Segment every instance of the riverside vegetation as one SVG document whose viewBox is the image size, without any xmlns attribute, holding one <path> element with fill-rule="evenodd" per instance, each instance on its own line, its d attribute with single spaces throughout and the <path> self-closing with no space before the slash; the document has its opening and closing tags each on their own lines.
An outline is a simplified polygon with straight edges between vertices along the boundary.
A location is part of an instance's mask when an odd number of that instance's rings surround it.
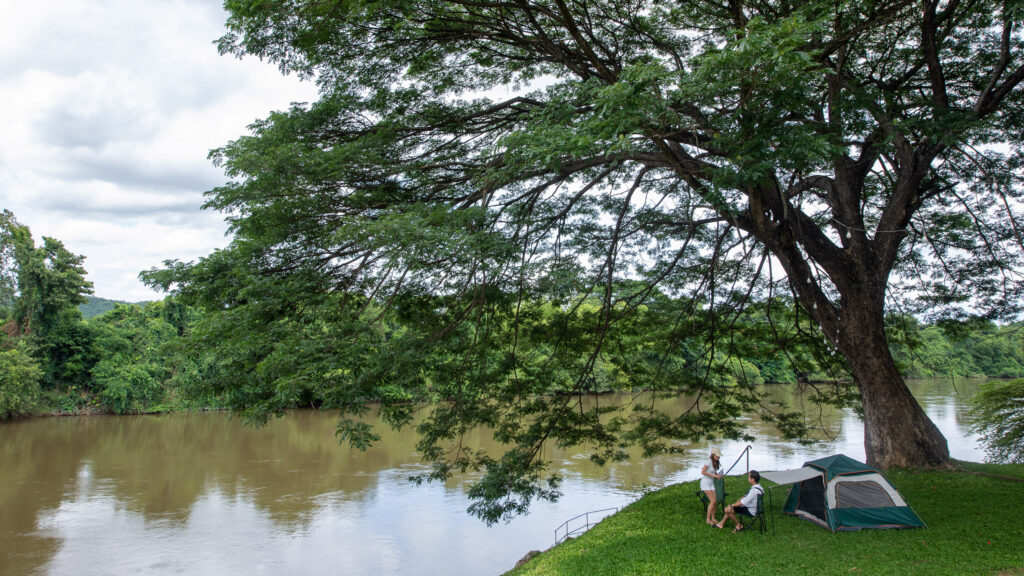
<svg viewBox="0 0 1024 576">
<path fill-rule="evenodd" d="M 130 414 L 247 407 L 250 421 L 290 407 L 335 408 L 348 400 L 318 378 L 317 373 L 353 382 L 347 393 L 359 394 L 360 386 L 380 376 L 399 378 L 401 365 L 418 367 L 418 378 L 443 379 L 449 359 L 439 352 L 435 358 L 395 358 L 396 343 L 422 328 L 405 315 L 365 304 L 364 314 L 342 320 L 332 317 L 283 320 L 257 332 L 239 330 L 239 324 L 170 296 L 161 301 L 135 304 L 92 301 L 82 257 L 69 252 L 58 239 L 47 238 L 36 248 L 27 229 L 5 211 L 2 222 L 0 298 L 0 419 L 49 414 L 115 413 Z M 585 346 L 551 346 L 551 341 L 566 337 L 565 325 L 583 329 L 601 306 L 585 299 L 571 306 L 545 301 L 524 303 L 518 314 L 529 320 L 516 335 L 520 347 L 532 354 L 518 359 L 541 385 L 533 393 L 553 397 L 573 393 L 575 372 L 590 362 L 586 394 L 644 388 L 667 370 L 707 383 L 710 391 L 728 398 L 730 391 L 767 383 L 803 383 L 818 400 L 858 408 L 846 365 L 831 352 L 798 303 L 781 298 L 748 303 L 741 315 L 720 314 L 697 302 L 650 291 L 634 319 L 605 335 L 605 353 L 593 359 Z M 1020 322 L 1001 326 L 987 321 L 921 323 L 910 315 L 892 315 L 887 325 L 892 354 L 907 376 L 1024 377 L 1024 342 Z M 390 424 L 402 423 L 403 412 L 419 402 L 442 402 L 448 397 L 397 381 L 379 408 Z M 989 436 L 997 460 L 1021 461 L 1020 427 L 1007 429 L 1003 413 L 988 412 Z M 339 321 L 362 336 L 330 354 L 331 330 Z M 789 437 L 800 437 L 807 429 L 801 414 L 778 414 L 776 422 Z M 991 397 L 1020 399 L 1020 380 Z M 667 334 L 665 326 L 687 325 L 685 337 Z M 672 341 L 670 354 L 655 352 L 658 342 Z M 342 439 L 366 438 L 367 429 L 346 438 L 347 430 L 339 426 Z M 81 309 L 87 305 L 99 314 L 86 318 Z M 717 409 L 734 410 L 740 406 L 725 401 Z M 324 302 L 323 314 L 330 314 L 330 302 Z M 242 381 L 254 374 L 257 385 Z M 545 370 L 554 363 L 564 369 Z M 441 306 L 435 300 L 421 306 Z"/>
<path fill-rule="evenodd" d="M 132 304 L 92 297 L 82 258 L 68 251 L 58 239 L 46 238 L 43 246 L 35 247 L 28 229 L 6 211 L 0 221 L 0 327 L 0 419 L 47 414 L 113 413 L 130 414 L 222 408 L 227 396 L 245 393 L 228 385 L 244 375 L 232 372 L 247 346 L 260 347 L 248 334 L 224 333 L 222 319 L 170 296 L 160 301 Z M 722 386 L 807 381 L 848 381 L 847 368 L 820 345 L 822 338 L 795 302 L 779 299 L 752 304 L 737 318 L 716 315 L 692 303 L 654 292 L 637 322 L 607 335 L 609 353 L 596 360 L 588 393 L 643 387 L 643 375 L 655 363 L 677 365 L 697 378 L 710 371 Z M 910 315 L 891 315 L 887 327 L 892 353 L 906 378 L 963 377 L 1024 378 L 1024 322 L 1001 325 L 986 321 L 921 323 Z M 584 302 L 567 312 L 555 302 L 541 302 L 521 314 L 534 318 L 529 329 L 518 336 L 534 350 L 533 365 L 537 370 L 555 357 L 547 340 L 559 324 L 592 316 L 601 304 Z M 385 315 L 376 309 L 362 319 L 364 348 L 347 350 L 351 357 L 319 359 L 328 363 L 377 362 L 374 347 L 417 329 L 398 314 Z M 331 399 L 312 377 L 280 387 L 278 408 L 322 406 Z M 662 326 L 674 321 L 687 309 L 694 310 L 685 321 L 691 329 L 690 338 L 678 343 L 671 358 L 651 358 L 654 341 L 665 337 Z M 299 325 L 282 325 L 271 336 L 301 353 L 308 336 Z M 553 373 L 539 393 L 560 393 L 562 383 L 573 379 Z M 438 398 L 409 396 L 408 389 L 396 387 L 396 401 L 430 401 Z M 568 367 L 587 362 L 587 350 L 580 349 L 574 359 L 559 358 Z M 271 372 L 279 352 L 254 367 Z M 235 359 L 219 355 L 233 348 Z M 718 352 L 708 357 L 709 341 Z M 214 340 L 219 348 L 210 354 Z"/>
<path fill-rule="evenodd" d="M 737 416 L 755 410 L 789 438 L 807 438 L 815 405 L 856 409 L 864 422 L 865 461 L 882 469 L 948 467 L 948 442 L 905 385 L 905 371 L 969 373 L 957 340 L 945 347 L 925 338 L 928 328 L 1002 330 L 989 321 L 1018 322 L 1024 309 L 1024 255 L 1019 213 L 1024 192 L 1024 41 L 1020 3 L 871 0 L 782 2 L 624 0 L 481 2 L 460 0 L 359 2 L 229 0 L 221 53 L 259 58 L 318 83 L 319 99 L 270 114 L 209 156 L 229 180 L 206 193 L 206 208 L 223 212 L 232 238 L 227 246 L 193 262 L 171 260 L 142 274 L 143 280 L 202 313 L 186 339 L 192 363 L 170 370 L 226 406 L 257 422 L 297 404 L 338 410 L 340 439 L 364 448 L 380 437 L 359 418 L 373 409 L 395 428 L 410 424 L 415 404 L 430 401 L 431 415 L 416 426 L 428 480 L 446 480 L 459 471 L 480 471 L 469 510 L 489 522 L 510 518 L 539 500 L 557 498 L 560 478 L 549 474 L 544 446 L 586 446 L 597 463 L 626 459 L 632 447 L 649 454 L 672 452 L 705 437 L 746 438 Z M 54 363 L 79 325 L 52 306 L 14 306 L 12 337 L 30 334 L 45 391 L 65 377 L 93 378 L 88 362 Z M 76 285 L 78 261 L 51 240 L 37 250 L 11 225 L 22 303 L 39 304 L 55 276 Z M 808 413 L 769 404 L 757 382 L 807 381 Z M 583 397 L 604 390 L 649 390 L 654 401 L 623 414 L 597 401 L 586 411 Z M 167 373 L 139 369 L 110 357 L 107 384 L 132 377 L 145 389 Z M 496 457 L 459 442 L 465 431 L 484 428 L 509 449 Z M 104 399 L 132 410 L 158 401 L 148 393 L 128 399 L 132 385 Z M 695 400 L 684 412 L 667 413 L 656 400 L 684 395 Z M 1011 375 L 991 365 L 988 376 Z M 1007 358 L 993 349 L 992 364 Z"/>
<path fill-rule="evenodd" d="M 697 482 L 680 483 L 648 494 L 583 534 L 542 553 L 511 572 L 507 576 L 574 576 L 717 575 L 895 575 L 1024 575 L 1024 526 L 1018 521 L 1024 514 L 1024 466 L 1016 464 L 1001 465 L 958 462 L 959 471 L 889 471 L 887 476 L 929 527 L 925 529 L 899 530 L 871 530 L 833 534 L 809 522 L 781 514 L 786 489 L 777 489 L 773 498 L 776 534 L 759 535 L 756 530 L 736 534 L 706 526 L 701 517 L 701 508 L 694 495 Z M 728 477 L 727 490 L 731 495 L 746 492 L 742 477 Z"/>
<path fill-rule="evenodd" d="M 823 346 L 850 377 L 844 385 L 811 393 L 831 404 L 860 404 L 866 463 L 885 468 L 947 466 L 947 441 L 909 391 L 893 354 L 887 315 L 898 311 L 923 319 L 1017 321 L 1024 310 L 1024 256 L 1020 209 L 1024 188 L 1024 47 L 1020 3 L 859 0 L 845 2 L 590 0 L 332 2 L 231 0 L 220 50 L 227 55 L 254 56 L 318 83 L 319 98 L 270 115 L 209 155 L 230 180 L 207 192 L 207 208 L 223 212 L 233 238 L 228 246 L 194 262 L 171 261 L 145 275 L 148 282 L 220 313 L 223 333 L 258 334 L 265 348 L 248 353 L 247 364 L 267 364 L 267 378 L 250 377 L 236 406 L 257 416 L 279 406 L 275 385 L 315 378 L 338 402 L 344 437 L 358 444 L 374 440 L 354 419 L 369 406 L 384 405 L 395 423 L 407 422 L 406 396 L 427 393 L 450 401 L 417 430 L 435 481 L 467 468 L 484 473 L 476 488 L 483 517 L 496 520 L 558 492 L 545 473 L 544 445 L 590 446 L 597 460 L 618 460 L 630 446 L 660 454 L 696 438 L 742 436 L 735 415 L 757 409 L 791 436 L 803 433 L 804 414 L 778 412 L 749 386 L 721 386 L 753 356 L 758 335 L 733 331 L 782 304 Z M 657 404 L 609 418 L 602 405 L 579 411 L 599 376 L 599 361 L 623 368 L 628 384 L 671 396 L 687 391 L 702 402 L 681 414 L 665 413 Z M 388 362 L 376 371 L 362 363 L 307 371 L 326 357 L 350 358 L 367 351 L 361 342 L 347 344 L 368 304 L 401 316 L 406 337 L 380 343 Z M 447 441 L 482 425 L 510 448 L 497 459 Z M 272 345 L 283 338 L 308 350 L 303 356 Z M 275 330 L 287 324 L 308 329 L 303 340 Z M 540 395 L 554 388 L 569 392 L 554 398 Z"/>
</svg>

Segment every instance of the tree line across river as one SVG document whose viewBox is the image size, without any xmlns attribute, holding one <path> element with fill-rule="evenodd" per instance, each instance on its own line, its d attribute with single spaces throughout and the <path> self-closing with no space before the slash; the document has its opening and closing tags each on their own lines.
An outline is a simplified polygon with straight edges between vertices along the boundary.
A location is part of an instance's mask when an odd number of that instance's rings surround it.
<svg viewBox="0 0 1024 576">
<path fill-rule="evenodd" d="M 181 411 L 224 407 L 226 395 L 240 393 L 224 385 L 246 375 L 226 374 L 235 364 L 223 355 L 233 349 L 240 357 L 261 343 L 248 341 L 245 334 L 230 336 L 218 332 L 219 317 L 169 297 L 155 302 L 122 303 L 92 297 L 82 258 L 69 252 L 58 239 L 47 238 L 37 247 L 27 228 L 5 211 L 0 226 L 2 237 L 0 303 L 0 419 L 42 414 L 106 412 L 121 414 Z M 793 302 L 777 299 L 751 304 L 736 318 L 714 317 L 701 307 L 653 292 L 638 319 L 609 334 L 606 352 L 594 361 L 588 392 L 600 392 L 644 387 L 644 374 L 668 363 L 718 379 L 723 386 L 849 379 L 849 372 Z M 924 323 L 909 315 L 890 315 L 887 325 L 891 349 L 904 375 L 911 378 L 942 377 L 1024 378 L 1024 323 L 1000 325 L 987 321 Z M 600 303 L 533 302 L 529 329 L 520 332 L 521 343 L 531 341 L 538 369 L 552 358 L 550 338 L 568 338 L 555 328 L 567 326 L 569 316 L 584 317 L 600 309 Z M 340 354 L 360 354 L 372 364 L 374 347 L 415 328 L 405 324 L 400 312 L 383 313 L 370 304 L 360 318 L 365 324 L 362 347 L 339 347 Z M 330 392 L 308 375 L 280 389 L 288 397 L 277 405 L 321 406 Z M 670 321 L 692 324 L 692 337 L 675 343 L 672 354 L 654 353 L 654 342 L 666 336 L 660 328 Z M 430 401 L 438 398 L 417 397 L 408 387 L 395 386 L 395 393 L 407 401 Z M 563 379 L 552 373 L 549 387 L 537 393 L 559 393 Z M 358 358 L 339 359 L 336 366 L 347 366 Z M 302 361 L 302 350 L 295 349 L 295 361 Z M 225 345 L 224 338 L 235 338 L 233 345 Z M 576 350 L 583 363 L 586 350 Z M 218 338 L 218 346 L 210 346 L 210 338 Z M 691 311 L 680 320 L 682 310 Z"/>
</svg>

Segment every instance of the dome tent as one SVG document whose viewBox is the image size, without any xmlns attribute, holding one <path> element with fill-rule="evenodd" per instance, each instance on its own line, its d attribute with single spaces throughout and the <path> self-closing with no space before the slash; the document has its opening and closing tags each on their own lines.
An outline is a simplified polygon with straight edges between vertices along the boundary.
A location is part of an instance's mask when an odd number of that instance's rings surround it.
<svg viewBox="0 0 1024 576">
<path fill-rule="evenodd" d="M 924 523 L 887 479 L 877 470 L 844 455 L 840 454 L 804 463 L 804 469 L 808 477 L 794 484 L 782 512 L 810 520 L 832 531 L 865 529 L 926 527 Z"/>
</svg>

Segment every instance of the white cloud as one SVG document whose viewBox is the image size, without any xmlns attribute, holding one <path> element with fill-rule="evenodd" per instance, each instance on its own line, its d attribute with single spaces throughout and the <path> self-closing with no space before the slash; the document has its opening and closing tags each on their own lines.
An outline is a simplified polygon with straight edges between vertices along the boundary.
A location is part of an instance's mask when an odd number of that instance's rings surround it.
<svg viewBox="0 0 1024 576">
<path fill-rule="evenodd" d="M 226 15 L 213 0 L 39 0 L 5 5 L 0 14 L 0 112 L 0 207 L 9 209 L 38 236 L 60 238 L 71 251 L 87 256 L 86 266 L 98 296 L 130 300 L 160 298 L 137 281 L 137 273 L 170 259 L 193 260 L 227 243 L 220 214 L 200 212 L 203 192 L 224 182 L 224 175 L 207 161 L 208 152 L 245 133 L 248 124 L 294 102 L 316 99 L 315 86 L 281 75 L 271 64 L 219 55 L 213 43 L 222 33 Z"/>
</svg>

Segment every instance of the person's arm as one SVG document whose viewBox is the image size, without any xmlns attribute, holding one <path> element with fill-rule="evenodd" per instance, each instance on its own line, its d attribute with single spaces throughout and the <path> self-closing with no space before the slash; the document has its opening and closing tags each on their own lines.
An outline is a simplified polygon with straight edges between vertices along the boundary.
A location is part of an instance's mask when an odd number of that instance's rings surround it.
<svg viewBox="0 0 1024 576">
<path fill-rule="evenodd" d="M 709 465 L 705 464 L 702 469 L 702 475 L 704 475 L 713 478 L 722 478 L 722 476 L 713 472 L 712 473 L 708 473 Z"/>
<path fill-rule="evenodd" d="M 709 468 L 708 464 L 705 464 L 702 469 L 701 474 L 712 478 L 721 478 L 721 476 L 713 473 L 708 473 L 708 468 Z"/>
</svg>

